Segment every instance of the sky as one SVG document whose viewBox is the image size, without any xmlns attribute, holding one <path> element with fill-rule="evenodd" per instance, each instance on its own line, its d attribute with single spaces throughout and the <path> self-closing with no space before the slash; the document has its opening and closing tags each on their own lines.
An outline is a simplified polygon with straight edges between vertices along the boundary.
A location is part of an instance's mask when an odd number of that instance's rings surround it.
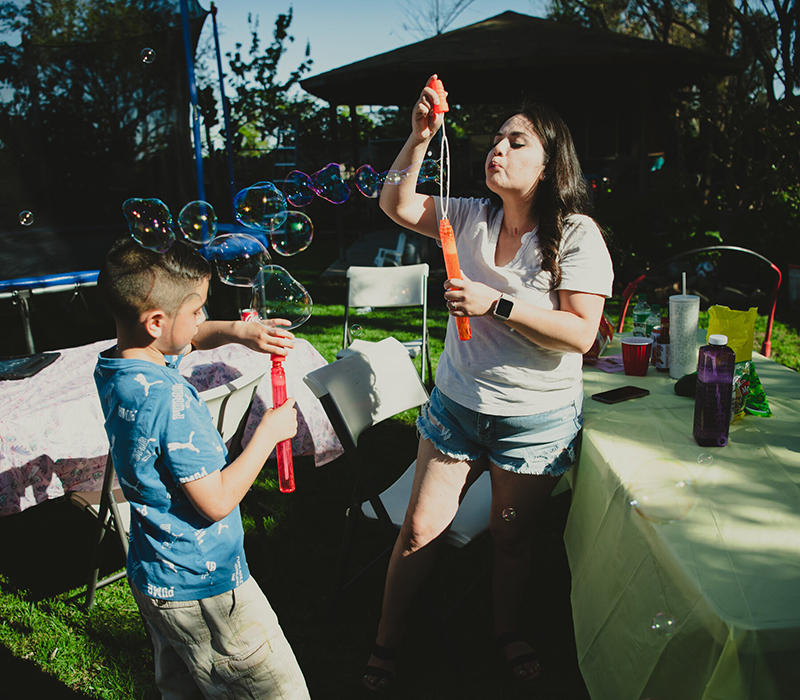
<svg viewBox="0 0 800 700">
<path fill-rule="evenodd" d="M 271 42 L 276 17 L 293 6 L 293 17 L 289 32 L 295 39 L 289 51 L 281 60 L 280 68 L 288 73 L 302 62 L 307 41 L 311 45 L 312 70 L 306 77 L 337 68 L 420 40 L 425 38 L 403 29 L 403 23 L 410 24 L 409 6 L 427 7 L 432 0 L 287 0 L 276 2 L 265 0 L 217 0 L 216 4 L 222 54 L 234 50 L 238 41 L 246 51 L 251 45 L 247 22 L 248 12 L 260 17 L 259 35 L 265 43 Z M 544 0 L 474 0 L 447 29 L 451 30 L 475 23 L 509 10 L 534 16 L 543 17 L 549 4 Z M 203 30 L 211 36 L 212 22 L 209 16 Z M 200 0 L 201 6 L 208 9 L 210 5 L 209 0 Z"/>
</svg>

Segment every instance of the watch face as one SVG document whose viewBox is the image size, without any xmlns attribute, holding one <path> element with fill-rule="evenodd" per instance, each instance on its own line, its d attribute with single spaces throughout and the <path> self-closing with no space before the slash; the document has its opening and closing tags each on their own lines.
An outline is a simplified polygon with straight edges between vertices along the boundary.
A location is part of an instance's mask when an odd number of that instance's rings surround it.
<svg viewBox="0 0 800 700">
<path fill-rule="evenodd" d="M 494 315 L 500 317 L 504 319 L 508 319 L 513 308 L 513 302 L 505 298 L 501 297 L 497 302 L 495 309 Z"/>
</svg>

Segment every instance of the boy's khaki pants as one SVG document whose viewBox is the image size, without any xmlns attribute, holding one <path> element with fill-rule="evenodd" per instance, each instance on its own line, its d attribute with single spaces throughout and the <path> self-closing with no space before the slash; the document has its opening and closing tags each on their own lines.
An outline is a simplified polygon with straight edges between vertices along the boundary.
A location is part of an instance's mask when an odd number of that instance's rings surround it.
<svg viewBox="0 0 800 700">
<path fill-rule="evenodd" d="M 294 655 L 265 596 L 252 576 L 235 590 L 209 598 L 195 601 L 176 601 L 155 599 L 145 595 L 134 585 L 130 586 L 140 611 L 147 623 L 155 649 L 156 683 L 165 700 L 252 698 L 308 700 L 309 695 L 304 679 Z"/>
</svg>

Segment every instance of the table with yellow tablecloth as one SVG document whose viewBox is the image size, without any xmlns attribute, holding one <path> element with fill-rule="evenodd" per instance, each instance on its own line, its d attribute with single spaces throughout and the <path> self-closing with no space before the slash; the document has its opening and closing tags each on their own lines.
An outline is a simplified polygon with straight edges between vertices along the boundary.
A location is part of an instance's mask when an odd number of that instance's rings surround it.
<svg viewBox="0 0 800 700">
<path fill-rule="evenodd" d="M 726 448 L 700 448 L 692 438 L 693 399 L 674 394 L 675 381 L 651 367 L 644 378 L 585 367 L 585 425 L 579 466 L 572 476 L 573 499 L 564 539 L 572 573 L 572 608 L 580 668 L 592 700 L 785 700 L 800 696 L 800 375 L 757 354 L 753 359 L 774 416 L 769 418 L 747 416 L 732 423 Z M 646 388 L 651 395 L 611 406 L 592 400 L 591 394 L 629 384 Z M 656 518 L 640 505 L 647 497 L 648 481 L 660 471 L 671 491 L 662 489 Z M 607 352 L 620 352 L 616 342 Z"/>
</svg>

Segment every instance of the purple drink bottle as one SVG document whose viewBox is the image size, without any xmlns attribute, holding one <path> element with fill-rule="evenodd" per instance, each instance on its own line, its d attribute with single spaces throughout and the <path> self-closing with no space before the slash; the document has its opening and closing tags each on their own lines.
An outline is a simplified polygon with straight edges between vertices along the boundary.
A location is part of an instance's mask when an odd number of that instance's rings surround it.
<svg viewBox="0 0 800 700">
<path fill-rule="evenodd" d="M 735 352 L 726 345 L 727 337 L 721 334 L 709 336 L 707 345 L 701 347 L 699 353 L 693 431 L 693 436 L 699 446 L 725 446 L 728 441 L 735 359 Z"/>
</svg>

